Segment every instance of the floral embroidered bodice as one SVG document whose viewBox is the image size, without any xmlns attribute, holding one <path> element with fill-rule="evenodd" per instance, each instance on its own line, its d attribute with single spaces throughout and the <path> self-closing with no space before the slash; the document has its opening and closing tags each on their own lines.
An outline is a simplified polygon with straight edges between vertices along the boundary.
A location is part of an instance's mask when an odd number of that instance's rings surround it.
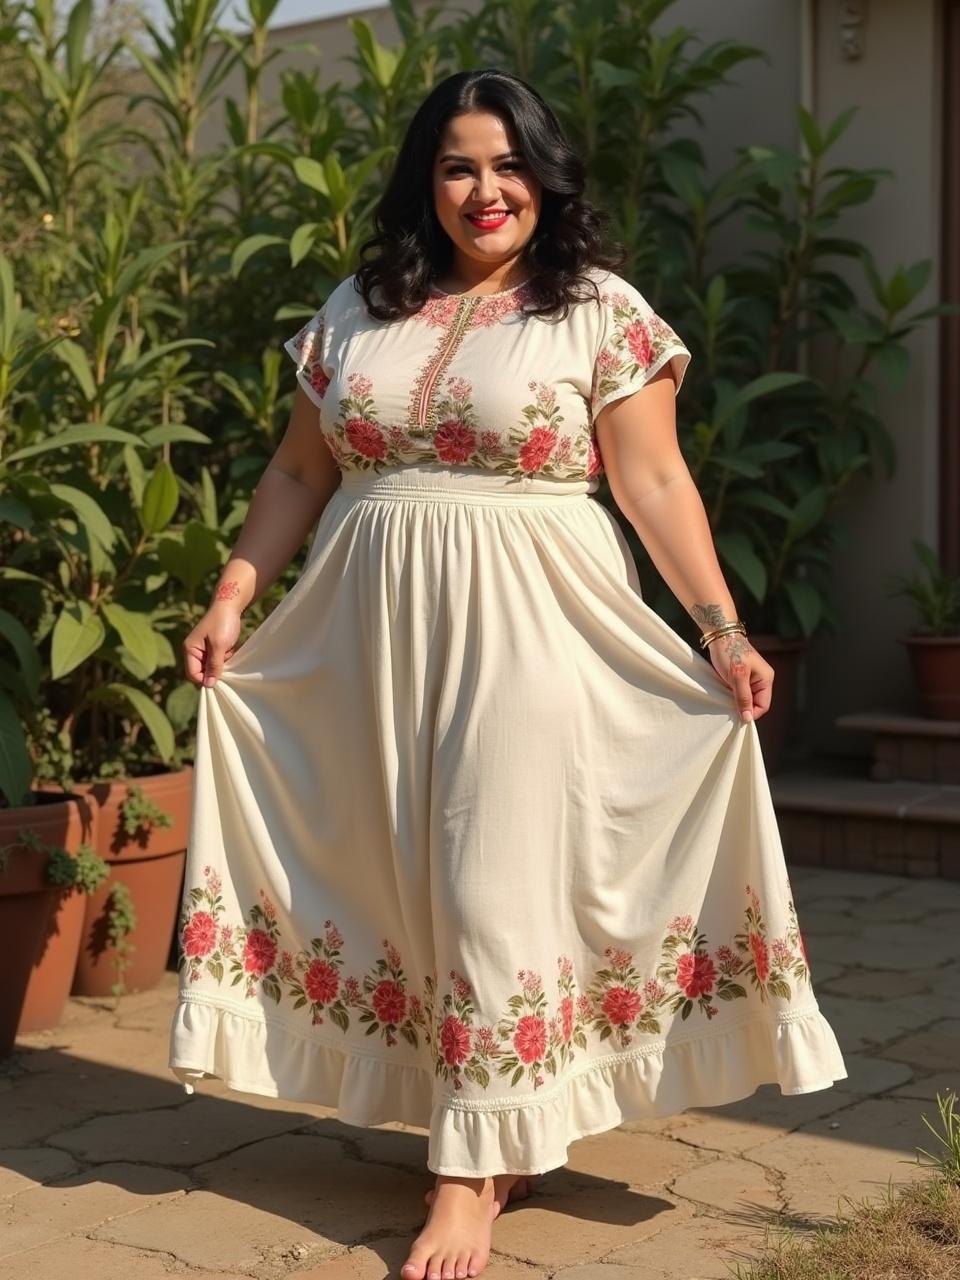
<svg viewBox="0 0 960 1280">
<path fill-rule="evenodd" d="M 564 481 L 591 481 L 592 492 L 603 469 L 594 426 L 595 415 L 608 403 L 638 390 L 669 360 L 677 392 L 691 355 L 673 329 L 654 312 L 641 293 L 622 277 L 599 268 L 589 268 L 602 299 L 572 305 L 566 320 L 523 314 L 527 285 L 483 296 L 450 294 L 436 288 L 416 315 L 385 323 L 371 318 L 351 276 L 340 282 L 317 313 L 283 346 L 297 364 L 297 379 L 320 411 L 320 429 L 341 470 L 365 470 L 433 462 Z"/>
</svg>

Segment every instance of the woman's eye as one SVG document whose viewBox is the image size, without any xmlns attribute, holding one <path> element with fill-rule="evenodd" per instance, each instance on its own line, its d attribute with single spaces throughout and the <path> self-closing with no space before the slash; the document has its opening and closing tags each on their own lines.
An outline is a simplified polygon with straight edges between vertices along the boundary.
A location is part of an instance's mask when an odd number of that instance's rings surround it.
<svg viewBox="0 0 960 1280">
<path fill-rule="evenodd" d="M 462 172 L 469 172 L 468 166 L 462 165 L 456 165 L 447 169 L 447 174 L 450 175 L 458 174 Z M 504 169 L 517 169 L 522 168 L 522 162 L 508 162 L 501 167 Z"/>
</svg>

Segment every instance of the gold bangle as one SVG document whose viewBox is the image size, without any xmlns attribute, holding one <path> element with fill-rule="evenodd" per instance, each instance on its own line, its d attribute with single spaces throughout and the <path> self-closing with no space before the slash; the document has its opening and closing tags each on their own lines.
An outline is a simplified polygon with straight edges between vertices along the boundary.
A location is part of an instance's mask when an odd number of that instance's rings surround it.
<svg viewBox="0 0 960 1280">
<path fill-rule="evenodd" d="M 736 633 L 746 636 L 746 627 L 742 620 L 738 619 L 734 621 L 728 622 L 703 634 L 699 640 L 699 644 L 702 650 L 715 639 L 727 634 Z"/>
</svg>

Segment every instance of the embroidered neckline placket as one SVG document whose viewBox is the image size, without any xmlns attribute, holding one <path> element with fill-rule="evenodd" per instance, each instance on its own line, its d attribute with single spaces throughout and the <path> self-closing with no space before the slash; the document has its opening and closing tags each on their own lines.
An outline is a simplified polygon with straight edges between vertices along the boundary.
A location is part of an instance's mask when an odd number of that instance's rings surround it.
<svg viewBox="0 0 960 1280">
<path fill-rule="evenodd" d="M 408 426 L 408 435 L 424 435 L 436 425 L 436 415 L 432 402 L 433 393 L 440 375 L 446 369 L 469 326 L 475 310 L 485 295 L 462 296 L 450 326 L 430 360 L 417 379 L 414 390 L 411 420 Z"/>
</svg>

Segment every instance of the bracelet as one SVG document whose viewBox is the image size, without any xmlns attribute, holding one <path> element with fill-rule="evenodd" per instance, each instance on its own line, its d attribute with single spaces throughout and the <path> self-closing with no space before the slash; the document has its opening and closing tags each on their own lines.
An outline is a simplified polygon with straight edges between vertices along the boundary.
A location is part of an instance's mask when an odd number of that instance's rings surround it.
<svg viewBox="0 0 960 1280">
<path fill-rule="evenodd" d="M 740 618 L 724 623 L 718 627 L 703 633 L 698 642 L 701 649 L 705 649 L 707 645 L 720 636 L 733 633 L 746 634 L 746 626 Z"/>
</svg>

